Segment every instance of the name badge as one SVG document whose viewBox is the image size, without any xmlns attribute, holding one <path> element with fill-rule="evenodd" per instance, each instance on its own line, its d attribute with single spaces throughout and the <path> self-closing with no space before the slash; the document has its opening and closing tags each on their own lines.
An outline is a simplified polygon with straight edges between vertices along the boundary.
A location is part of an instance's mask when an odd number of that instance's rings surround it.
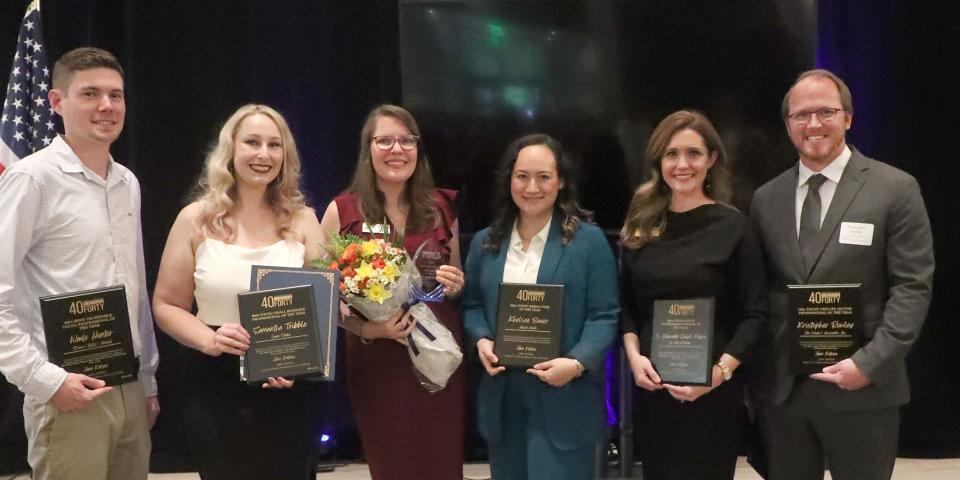
<svg viewBox="0 0 960 480">
<path fill-rule="evenodd" d="M 839 243 L 844 244 L 867 246 L 871 246 L 873 237 L 874 225 L 868 223 L 842 222 L 839 237 Z"/>
<path fill-rule="evenodd" d="M 362 233 L 379 234 L 383 234 L 387 235 L 390 234 L 390 224 L 380 224 L 368 225 L 365 221 L 362 225 Z"/>
</svg>

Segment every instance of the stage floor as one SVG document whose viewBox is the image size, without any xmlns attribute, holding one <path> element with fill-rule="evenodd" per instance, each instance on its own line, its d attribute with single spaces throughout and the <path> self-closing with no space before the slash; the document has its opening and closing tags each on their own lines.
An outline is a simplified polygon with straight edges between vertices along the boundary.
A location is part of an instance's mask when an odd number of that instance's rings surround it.
<svg viewBox="0 0 960 480">
<path fill-rule="evenodd" d="M 899 458 L 896 463 L 893 480 L 941 480 L 949 478 L 960 478 L 960 459 L 911 459 Z M 338 467 L 332 472 L 318 473 L 317 480 L 358 480 L 369 479 L 367 467 L 363 464 L 351 464 Z M 490 478 L 488 464 L 466 464 L 464 470 L 465 480 L 485 480 Z M 735 480 L 761 480 L 760 476 L 755 473 L 742 456 L 738 462 Z M 199 480 L 198 474 L 192 473 L 178 473 L 176 474 L 153 474 L 149 475 L 149 480 Z M 29 480 L 29 475 L 13 476 L 11 480 Z M 825 478 L 831 479 L 828 473 Z M 635 478 L 639 478 L 638 471 Z"/>
</svg>

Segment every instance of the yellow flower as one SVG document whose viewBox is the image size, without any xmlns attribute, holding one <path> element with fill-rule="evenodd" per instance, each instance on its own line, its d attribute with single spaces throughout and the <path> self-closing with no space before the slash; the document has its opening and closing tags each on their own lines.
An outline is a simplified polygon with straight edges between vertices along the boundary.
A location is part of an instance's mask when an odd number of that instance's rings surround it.
<svg viewBox="0 0 960 480">
<path fill-rule="evenodd" d="M 359 281 L 372 276 L 375 272 L 374 268 L 369 263 L 364 261 L 356 270 L 356 279 Z"/>
<path fill-rule="evenodd" d="M 400 275 L 400 271 L 395 265 L 391 263 L 387 263 L 382 270 L 384 277 L 392 281 L 397 279 L 396 278 Z"/>
<path fill-rule="evenodd" d="M 379 246 L 375 240 L 371 239 L 366 241 L 361 244 L 361 253 L 363 257 L 370 257 L 376 254 L 378 250 Z"/>
<path fill-rule="evenodd" d="M 367 289 L 364 290 L 364 294 L 366 298 L 372 301 L 375 301 L 381 304 L 387 299 L 392 297 L 392 293 L 379 283 L 375 282 L 370 282 Z"/>
</svg>

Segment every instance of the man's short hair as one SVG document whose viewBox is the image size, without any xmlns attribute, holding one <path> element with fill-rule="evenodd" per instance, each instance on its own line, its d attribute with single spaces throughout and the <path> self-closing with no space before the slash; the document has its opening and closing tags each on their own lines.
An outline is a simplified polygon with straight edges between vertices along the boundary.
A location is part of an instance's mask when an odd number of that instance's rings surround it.
<svg viewBox="0 0 960 480">
<path fill-rule="evenodd" d="M 782 102 L 782 117 L 785 122 L 789 114 L 789 98 L 793 88 L 800 82 L 806 78 L 814 76 L 825 78 L 833 82 L 837 87 L 840 95 L 841 105 L 842 109 L 850 114 L 853 114 L 852 96 L 850 90 L 843 80 L 833 73 L 824 69 L 813 69 L 801 73 L 793 83 L 785 95 Z"/>
<path fill-rule="evenodd" d="M 53 88 L 60 90 L 65 96 L 75 72 L 97 68 L 107 68 L 118 72 L 123 80 L 124 72 L 116 57 L 108 51 L 93 47 L 80 47 L 61 55 L 54 65 L 52 78 Z"/>
</svg>

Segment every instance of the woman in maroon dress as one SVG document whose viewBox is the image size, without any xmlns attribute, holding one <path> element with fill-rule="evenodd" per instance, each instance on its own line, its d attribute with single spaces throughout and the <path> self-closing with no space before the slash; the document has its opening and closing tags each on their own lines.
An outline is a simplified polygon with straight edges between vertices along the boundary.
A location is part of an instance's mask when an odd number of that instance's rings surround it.
<svg viewBox="0 0 960 480">
<path fill-rule="evenodd" d="M 430 394 L 415 376 L 404 340 L 415 326 L 409 315 L 398 312 L 395 317 L 385 322 L 366 322 L 354 316 L 344 316 L 342 324 L 352 335 L 347 335 L 346 374 L 351 403 L 373 479 L 462 480 L 466 373 L 459 367 L 444 389 Z M 431 240 L 450 256 L 449 263 L 437 268 L 437 280 L 442 286 L 447 300 L 428 304 L 438 320 L 452 332 L 458 344 L 462 345 L 462 327 L 454 300 L 462 291 L 464 279 L 460 264 L 458 225 L 454 209 L 455 191 L 435 189 L 427 158 L 421 144 L 418 125 L 407 110 L 393 105 L 381 105 L 369 113 L 361 133 L 359 157 L 351 186 L 329 205 L 321 221 L 322 230 L 356 234 L 365 237 L 388 228 L 403 234 L 404 246 L 412 255 L 422 243 Z"/>
</svg>

